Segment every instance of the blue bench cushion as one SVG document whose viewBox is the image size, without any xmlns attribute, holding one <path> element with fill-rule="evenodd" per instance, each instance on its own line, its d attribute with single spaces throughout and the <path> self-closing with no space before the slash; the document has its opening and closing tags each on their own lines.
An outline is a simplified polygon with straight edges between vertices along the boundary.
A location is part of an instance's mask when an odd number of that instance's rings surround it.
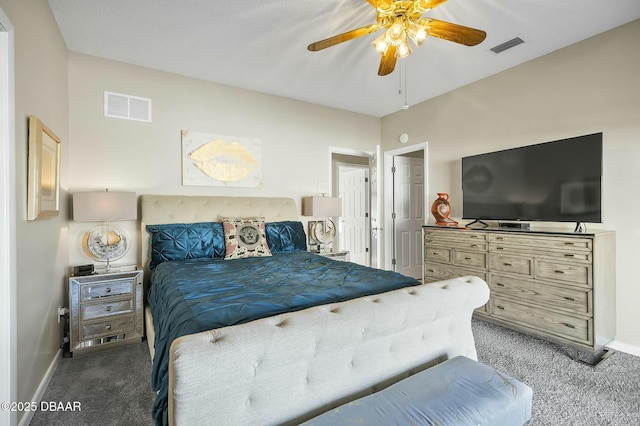
<svg viewBox="0 0 640 426">
<path fill-rule="evenodd" d="M 525 424 L 531 418 L 532 398 L 532 391 L 530 387 L 490 367 L 462 356 L 458 356 L 407 378 L 381 391 L 346 404 L 325 413 L 305 423 L 306 426 L 351 425 L 449 425 L 453 426 L 474 425 L 508 426 Z"/>
</svg>

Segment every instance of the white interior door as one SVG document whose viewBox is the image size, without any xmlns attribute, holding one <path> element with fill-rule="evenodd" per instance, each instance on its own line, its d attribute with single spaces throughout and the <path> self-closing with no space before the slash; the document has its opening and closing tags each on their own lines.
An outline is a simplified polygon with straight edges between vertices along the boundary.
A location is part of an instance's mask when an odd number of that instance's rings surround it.
<svg viewBox="0 0 640 426">
<path fill-rule="evenodd" d="M 424 159 L 401 156 L 394 156 L 393 185 L 393 211 L 392 215 L 394 227 L 394 258 L 392 262 L 395 271 L 411 277 L 420 278 L 422 274 L 422 226 L 424 222 Z"/>
<path fill-rule="evenodd" d="M 350 261 L 356 263 L 369 266 L 368 240 L 369 202 L 367 194 L 368 188 L 368 178 L 369 172 L 368 167 L 340 167 L 339 172 L 339 195 L 342 199 L 343 211 L 340 220 L 340 249 L 348 250 L 350 252 L 349 257 Z"/>
</svg>

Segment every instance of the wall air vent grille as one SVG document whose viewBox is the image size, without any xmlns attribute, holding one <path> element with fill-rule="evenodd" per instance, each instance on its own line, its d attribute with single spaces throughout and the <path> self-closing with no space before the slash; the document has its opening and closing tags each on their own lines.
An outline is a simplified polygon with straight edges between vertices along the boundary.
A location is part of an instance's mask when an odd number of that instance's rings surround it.
<svg viewBox="0 0 640 426">
<path fill-rule="evenodd" d="M 104 91 L 104 116 L 108 117 L 134 120 L 138 121 L 151 122 L 151 99 Z"/>
<path fill-rule="evenodd" d="M 497 54 L 505 51 L 516 46 L 524 43 L 523 39 L 519 37 L 515 37 L 515 38 L 489 49 L 493 52 Z"/>
</svg>

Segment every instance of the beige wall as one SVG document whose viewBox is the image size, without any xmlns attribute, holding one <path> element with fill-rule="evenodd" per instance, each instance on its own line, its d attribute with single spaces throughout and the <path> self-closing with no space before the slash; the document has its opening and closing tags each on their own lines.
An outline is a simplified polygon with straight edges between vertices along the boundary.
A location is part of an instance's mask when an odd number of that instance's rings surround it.
<svg viewBox="0 0 640 426">
<path fill-rule="evenodd" d="M 138 193 L 201 195 L 262 196 L 284 196 L 294 198 L 300 207 L 300 197 L 317 194 L 317 182 L 331 183 L 330 147 L 345 148 L 362 151 L 374 151 L 380 136 L 380 119 L 269 95 L 253 92 L 74 53 L 69 53 L 69 85 L 70 149 L 69 192 L 107 188 L 132 190 Z M 181 186 L 181 130 L 187 130 L 261 139 L 263 188 L 241 188 Z M 103 94 L 104 90 L 153 99 L 153 122 L 149 123 L 103 117 Z M 88 263 L 77 243 L 80 234 L 89 225 L 70 222 L 70 264 Z M 120 263 L 136 263 L 138 250 L 137 246 Z M 138 233 L 135 222 L 122 224 L 135 239 Z"/>
<path fill-rule="evenodd" d="M 56 319 L 57 306 L 65 304 L 64 281 L 68 259 L 66 207 L 67 191 L 67 167 L 69 155 L 68 135 L 67 78 L 67 51 L 46 0 L 14 1 L 0 0 L 0 5 L 15 27 L 15 111 L 16 175 L 17 301 L 17 401 L 31 401 L 61 345 L 62 329 Z M 28 115 L 37 115 L 61 140 L 61 209 L 59 218 L 27 222 L 27 119 Z"/>
<path fill-rule="evenodd" d="M 604 133 L 604 223 L 597 227 L 617 230 L 617 342 L 632 346 L 640 353 L 640 334 L 637 330 L 640 314 L 637 304 L 640 294 L 635 268 L 640 247 L 640 199 L 636 186 L 640 179 L 640 48 L 640 20 L 628 24 L 410 108 L 382 118 L 382 145 L 385 151 L 399 147 L 398 135 L 407 132 L 412 142 L 429 141 L 429 192 L 434 200 L 436 192 L 448 192 L 452 195 L 453 216 L 461 216 L 460 157 L 469 155 L 598 132 Z"/>
</svg>

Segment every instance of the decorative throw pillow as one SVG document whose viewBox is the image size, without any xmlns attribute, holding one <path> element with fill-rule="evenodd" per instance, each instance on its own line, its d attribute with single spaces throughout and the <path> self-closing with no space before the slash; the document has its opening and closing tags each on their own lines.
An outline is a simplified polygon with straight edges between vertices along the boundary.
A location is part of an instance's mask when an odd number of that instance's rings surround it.
<svg viewBox="0 0 640 426">
<path fill-rule="evenodd" d="M 247 219 L 233 218 L 225 218 L 223 221 L 223 226 L 225 238 L 225 245 L 226 251 L 224 259 L 227 260 L 251 257 L 260 257 L 271 256 L 271 252 L 267 243 L 264 218 L 251 218 Z"/>
<path fill-rule="evenodd" d="M 225 253 L 223 229 L 222 224 L 217 222 L 204 222 L 189 224 L 169 224 L 147 225 L 146 229 L 151 237 L 151 255 L 150 268 L 152 269 L 159 264 L 166 261 L 190 259 L 208 257 L 222 257 Z"/>
<path fill-rule="evenodd" d="M 296 251 L 307 251 L 307 238 L 305 233 L 303 224 L 298 221 L 283 221 L 281 222 L 270 222 L 265 224 L 267 243 L 272 253 Z"/>
</svg>

